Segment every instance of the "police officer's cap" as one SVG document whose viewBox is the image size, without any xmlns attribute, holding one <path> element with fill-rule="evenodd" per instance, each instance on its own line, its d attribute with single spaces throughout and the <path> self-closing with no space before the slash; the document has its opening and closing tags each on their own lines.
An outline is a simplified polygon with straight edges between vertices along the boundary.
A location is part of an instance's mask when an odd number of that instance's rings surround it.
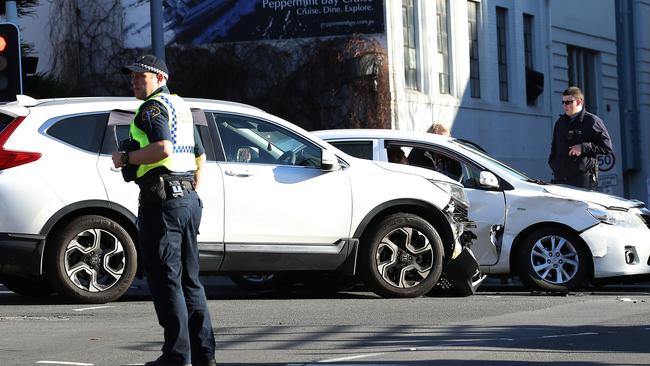
<svg viewBox="0 0 650 366">
<path fill-rule="evenodd" d="M 168 80 L 168 70 L 166 65 L 164 61 L 153 55 L 148 54 L 140 56 L 130 65 L 122 67 L 122 73 L 127 74 L 134 72 L 150 72 L 158 74 L 162 74 Z"/>
</svg>

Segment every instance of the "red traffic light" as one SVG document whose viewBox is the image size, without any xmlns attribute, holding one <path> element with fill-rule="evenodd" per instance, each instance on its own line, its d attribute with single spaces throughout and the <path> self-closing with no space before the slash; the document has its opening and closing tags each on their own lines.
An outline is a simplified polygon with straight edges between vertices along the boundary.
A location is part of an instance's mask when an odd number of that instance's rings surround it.
<svg viewBox="0 0 650 366">
<path fill-rule="evenodd" d="M 16 100 L 16 95 L 22 94 L 22 73 L 21 60 L 20 35 L 18 27 L 12 23 L 0 23 L 0 102 Z"/>
</svg>

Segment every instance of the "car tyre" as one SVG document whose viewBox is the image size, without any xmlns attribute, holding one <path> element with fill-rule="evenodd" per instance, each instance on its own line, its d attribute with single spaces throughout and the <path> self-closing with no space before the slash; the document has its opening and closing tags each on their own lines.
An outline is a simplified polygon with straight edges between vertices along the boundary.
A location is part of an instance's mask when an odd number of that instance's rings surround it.
<svg viewBox="0 0 650 366">
<path fill-rule="evenodd" d="M 101 216 L 90 215 L 78 217 L 54 234 L 48 249 L 48 272 L 51 285 L 61 295 L 73 301 L 83 303 L 104 303 L 114 301 L 128 290 L 134 278 L 137 267 L 137 253 L 133 241 L 125 229 L 113 220 Z"/>
<path fill-rule="evenodd" d="M 46 279 L 41 277 L 36 279 L 7 275 L 1 275 L 0 281 L 5 287 L 14 292 L 21 295 L 30 297 L 41 298 L 47 297 L 53 293 L 54 293 L 54 289 L 50 285 Z"/>
<path fill-rule="evenodd" d="M 441 238 L 434 227 L 430 223 L 418 216 L 406 213 L 397 213 L 386 217 L 377 223 L 362 244 L 360 262 L 360 274 L 364 282 L 372 291 L 381 296 L 388 297 L 419 297 L 430 291 L 438 281 L 441 275 L 444 251 Z"/>
<path fill-rule="evenodd" d="M 575 234 L 565 229 L 557 228 L 543 228 L 535 231 L 528 235 L 520 247 L 517 254 L 518 272 L 522 283 L 529 289 L 536 290 L 565 293 L 583 286 L 590 272 L 591 264 L 591 256 L 584 242 Z"/>
</svg>

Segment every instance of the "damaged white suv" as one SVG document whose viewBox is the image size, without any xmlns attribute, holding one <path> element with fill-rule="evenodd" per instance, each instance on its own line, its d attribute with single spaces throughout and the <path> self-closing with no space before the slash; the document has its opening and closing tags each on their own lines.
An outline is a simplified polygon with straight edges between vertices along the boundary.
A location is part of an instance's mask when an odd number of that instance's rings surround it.
<svg viewBox="0 0 650 366">
<path fill-rule="evenodd" d="M 438 173 L 412 167 L 356 159 L 345 154 L 302 129 L 253 107 L 221 101 L 188 99 L 208 158 L 201 195 L 204 207 L 199 239 L 202 271 L 216 273 L 274 273 L 286 271 L 334 271 L 348 275 L 358 274 L 373 291 L 383 296 L 412 297 L 427 293 L 436 285 L 444 268 L 463 250 L 460 240 L 469 205 L 461 185 Z M 138 268 L 136 219 L 138 187 L 124 182 L 119 171 L 113 168 L 110 154 L 127 135 L 129 121 L 140 102 L 131 98 L 89 98 L 38 100 L 22 96 L 16 102 L 0 105 L 0 282 L 17 293 L 43 296 L 55 291 L 73 301 L 99 303 L 115 300 L 129 288 Z M 464 265 L 468 278 L 475 274 L 477 263 Z"/>
</svg>

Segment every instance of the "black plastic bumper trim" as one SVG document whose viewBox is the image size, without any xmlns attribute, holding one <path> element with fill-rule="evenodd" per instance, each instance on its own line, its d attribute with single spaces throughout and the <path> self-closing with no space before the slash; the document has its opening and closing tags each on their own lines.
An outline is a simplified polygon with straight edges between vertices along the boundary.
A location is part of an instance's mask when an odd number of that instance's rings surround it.
<svg viewBox="0 0 650 366">
<path fill-rule="evenodd" d="M 26 277 L 38 276 L 42 274 L 42 261 L 45 235 L 39 235 L 8 233 L 0 233 L 0 274 L 5 274 Z"/>
</svg>

